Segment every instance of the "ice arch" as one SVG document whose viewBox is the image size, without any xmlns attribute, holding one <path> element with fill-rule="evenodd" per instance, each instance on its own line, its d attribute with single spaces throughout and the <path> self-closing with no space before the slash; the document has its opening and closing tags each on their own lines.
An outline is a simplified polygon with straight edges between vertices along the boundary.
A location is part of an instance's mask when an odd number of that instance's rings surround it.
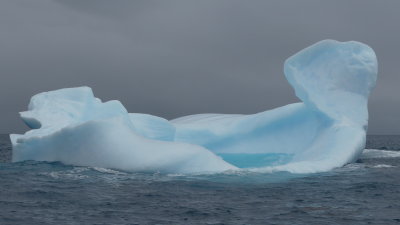
<svg viewBox="0 0 400 225">
<path fill-rule="evenodd" d="M 286 60 L 284 70 L 286 77 L 302 102 L 251 115 L 198 114 L 175 119 L 171 121 L 151 115 L 129 113 L 119 101 L 102 102 L 94 96 L 91 89 L 87 87 L 71 88 L 41 93 L 32 97 L 27 111 L 21 113 L 22 120 L 32 129 L 23 135 L 10 134 L 13 146 L 13 161 L 33 160 L 46 161 L 60 161 L 67 164 L 104 167 L 135 171 L 155 171 L 181 173 L 195 173 L 218 172 L 243 168 L 256 171 L 287 171 L 297 173 L 303 173 L 327 171 L 355 160 L 364 149 L 368 119 L 367 100 L 377 78 L 377 61 L 374 51 L 366 45 L 358 42 L 340 42 L 326 39 L 303 50 Z"/>
</svg>

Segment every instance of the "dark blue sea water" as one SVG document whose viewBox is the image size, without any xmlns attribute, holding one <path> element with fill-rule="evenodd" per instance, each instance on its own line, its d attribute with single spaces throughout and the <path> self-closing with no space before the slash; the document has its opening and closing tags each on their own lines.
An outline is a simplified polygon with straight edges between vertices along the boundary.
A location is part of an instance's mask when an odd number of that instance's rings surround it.
<svg viewBox="0 0 400 225">
<path fill-rule="evenodd" d="M 244 173 L 207 176 L 184 176 L 177 174 L 159 174 L 131 173 L 102 168 L 77 167 L 54 163 L 32 162 L 10 163 L 11 148 L 8 136 L 0 135 L 0 225 L 17 224 L 185 224 L 324 224 L 400 224 L 400 136 L 369 136 L 367 146 L 370 150 L 365 152 L 359 161 L 327 173 L 307 175 L 295 175 L 287 173 L 264 174 Z"/>
</svg>

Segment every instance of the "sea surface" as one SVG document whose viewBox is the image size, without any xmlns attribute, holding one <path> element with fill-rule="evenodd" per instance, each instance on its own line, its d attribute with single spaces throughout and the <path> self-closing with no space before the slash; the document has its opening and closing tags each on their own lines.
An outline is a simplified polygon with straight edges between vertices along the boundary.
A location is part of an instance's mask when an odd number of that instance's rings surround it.
<svg viewBox="0 0 400 225">
<path fill-rule="evenodd" d="M 319 225 L 338 224 L 354 225 L 361 224 L 400 224 L 400 136 L 368 136 L 367 148 L 360 159 L 356 162 L 330 172 L 304 175 L 296 175 L 288 173 L 259 174 L 246 172 L 203 176 L 185 176 L 180 174 L 140 173 L 133 173 L 102 168 L 69 166 L 58 163 L 49 163 L 29 161 L 20 163 L 11 163 L 11 147 L 8 135 L 0 135 L 0 225 L 23 224 L 23 225 L 46 224 L 165 224 L 183 225 L 198 224 L 311 224 Z"/>
</svg>

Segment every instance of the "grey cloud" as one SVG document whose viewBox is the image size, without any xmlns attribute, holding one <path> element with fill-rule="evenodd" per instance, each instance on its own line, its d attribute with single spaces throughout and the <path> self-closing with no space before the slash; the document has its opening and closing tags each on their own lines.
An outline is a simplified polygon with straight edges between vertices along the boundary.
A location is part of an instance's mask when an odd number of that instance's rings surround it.
<svg viewBox="0 0 400 225">
<path fill-rule="evenodd" d="M 16 112 L 25 110 L 30 97 L 39 92 L 61 88 L 85 85 L 91 86 L 97 96 L 105 100 L 118 99 L 132 112 L 143 112 L 170 118 L 191 114 L 207 112 L 230 113 L 253 113 L 298 101 L 283 75 L 283 63 L 286 58 L 303 48 L 322 39 L 355 40 L 368 44 L 376 51 L 380 65 L 378 84 L 370 99 L 370 133 L 385 133 L 400 134 L 400 103 L 398 86 L 400 79 L 397 73 L 400 32 L 399 1 L 319 1 L 315 0 L 293 1 L 219 1 L 207 0 L 201 1 L 179 0 L 168 1 L 88 0 L 15 0 L 0 2 L 0 80 L 0 133 L 20 132 L 25 129 Z"/>
</svg>

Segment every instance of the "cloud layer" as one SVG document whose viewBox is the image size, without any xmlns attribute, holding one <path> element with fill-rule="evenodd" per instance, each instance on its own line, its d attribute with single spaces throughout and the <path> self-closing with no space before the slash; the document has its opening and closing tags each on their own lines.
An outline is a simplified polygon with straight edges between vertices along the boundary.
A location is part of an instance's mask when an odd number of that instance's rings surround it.
<svg viewBox="0 0 400 225">
<path fill-rule="evenodd" d="M 119 99 L 132 112 L 150 113 L 170 119 L 183 115 L 207 112 L 226 113 L 254 113 L 298 101 L 283 75 L 282 67 L 285 59 L 299 50 L 322 39 L 355 40 L 369 44 L 376 52 L 380 65 L 378 83 L 370 99 L 370 121 L 369 134 L 400 134 L 400 97 L 398 68 L 400 47 L 399 1 L 367 1 L 363 0 L 322 2 L 317 0 L 291 1 L 265 1 L 213 0 L 195 1 L 185 0 L 161 1 L 49 0 L 12 0 L 0 2 L 0 27 L 1 31 L 0 46 L 0 133 L 20 132 L 25 129 L 16 112 L 25 110 L 31 96 L 39 92 L 61 88 L 87 85 L 93 88 L 96 95 L 104 100 Z"/>
</svg>

